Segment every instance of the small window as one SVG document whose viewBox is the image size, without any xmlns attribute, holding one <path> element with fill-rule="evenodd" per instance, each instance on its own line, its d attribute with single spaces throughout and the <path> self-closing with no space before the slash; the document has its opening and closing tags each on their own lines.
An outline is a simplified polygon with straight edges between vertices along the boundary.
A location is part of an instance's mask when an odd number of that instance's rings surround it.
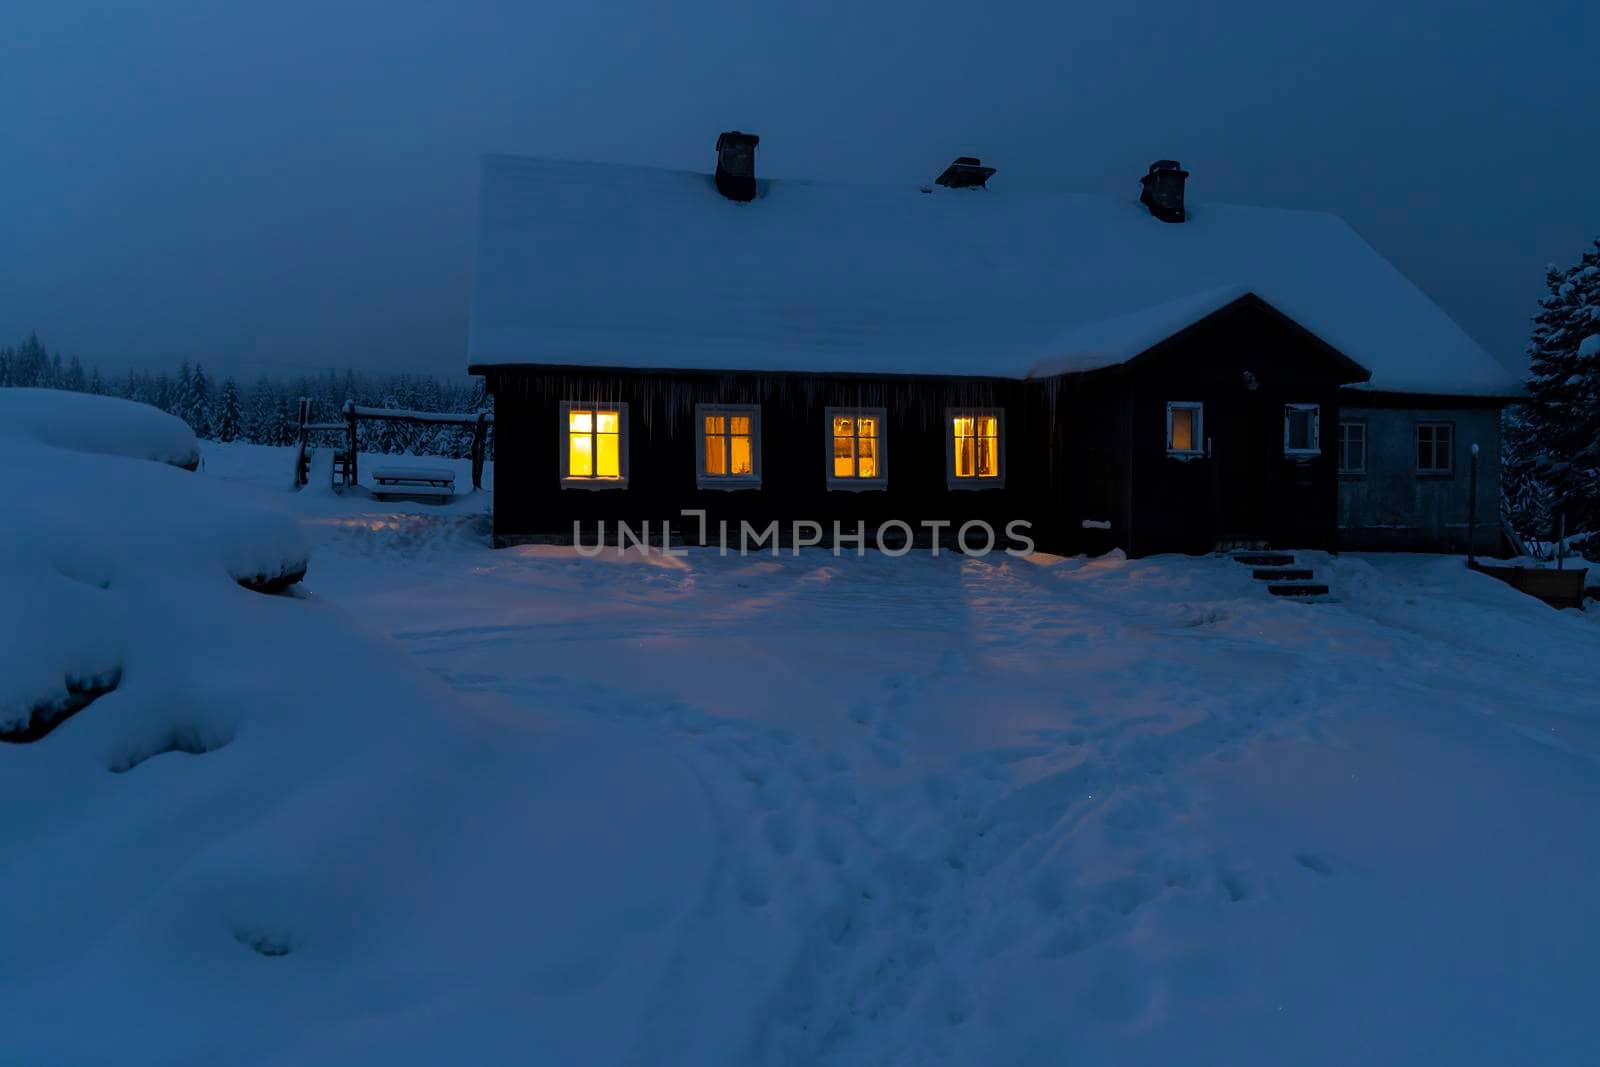
<svg viewBox="0 0 1600 1067">
<path fill-rule="evenodd" d="M 626 486 L 628 466 L 627 445 L 627 407 L 626 403 L 594 404 L 563 402 L 561 413 L 561 473 L 563 486 L 590 488 L 613 488 Z"/>
<path fill-rule="evenodd" d="M 947 483 L 952 488 L 976 489 L 1002 487 L 1004 472 L 1003 435 L 1003 412 L 999 409 L 948 409 L 947 414 L 948 437 L 947 456 Z"/>
<path fill-rule="evenodd" d="M 1416 429 L 1417 453 L 1417 470 L 1419 474 L 1442 475 L 1453 475 L 1453 425 L 1449 423 L 1420 423 Z"/>
<path fill-rule="evenodd" d="M 1203 403 L 1197 402 L 1169 402 L 1167 406 L 1166 447 L 1169 455 L 1187 457 L 1204 455 Z"/>
<path fill-rule="evenodd" d="M 702 488 L 720 488 L 727 489 L 754 488 L 760 486 L 760 429 L 759 408 L 752 405 L 696 405 L 697 436 L 697 484 Z"/>
<path fill-rule="evenodd" d="M 825 409 L 829 433 L 826 474 L 826 485 L 833 489 L 872 489 L 885 487 L 887 480 L 887 462 L 884 431 L 886 410 L 880 408 L 829 408 Z"/>
<path fill-rule="evenodd" d="M 1364 421 L 1351 420 L 1340 422 L 1339 459 L 1339 469 L 1341 473 L 1359 474 L 1366 472 L 1366 425 Z"/>
<path fill-rule="evenodd" d="M 1316 404 L 1286 404 L 1284 411 L 1284 453 L 1289 456 L 1314 456 L 1320 454 L 1320 406 Z"/>
</svg>

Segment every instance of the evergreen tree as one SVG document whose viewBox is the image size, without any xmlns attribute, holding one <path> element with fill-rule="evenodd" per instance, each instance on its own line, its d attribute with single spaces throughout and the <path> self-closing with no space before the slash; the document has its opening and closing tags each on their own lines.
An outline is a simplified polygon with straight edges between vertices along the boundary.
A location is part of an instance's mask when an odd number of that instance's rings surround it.
<svg viewBox="0 0 1600 1067">
<path fill-rule="evenodd" d="M 87 391 L 88 385 L 88 380 L 81 362 L 77 356 L 73 356 L 67 366 L 59 383 L 58 388 L 79 392 Z"/>
<path fill-rule="evenodd" d="M 196 364 L 192 371 L 189 384 L 187 410 L 181 415 L 194 431 L 197 438 L 210 439 L 213 435 L 210 388 L 209 381 L 200 365 Z"/>
<path fill-rule="evenodd" d="M 1563 271 L 1551 266 L 1546 273 L 1547 295 L 1541 299 L 1529 348 L 1530 370 L 1527 386 L 1531 402 L 1508 424 L 1512 504 L 1526 522 L 1538 522 L 1545 527 L 1521 530 L 1536 536 L 1548 535 L 1550 519 L 1541 514 L 1544 506 L 1566 515 L 1569 532 L 1600 530 L 1600 243 L 1598 239 L 1576 264 Z"/>
<path fill-rule="evenodd" d="M 271 445 L 276 443 L 277 397 L 272 384 L 263 374 L 251 391 L 248 409 L 244 422 L 244 437 L 250 444 Z"/>
<path fill-rule="evenodd" d="M 242 406 L 237 385 L 231 377 L 224 380 L 216 405 L 214 427 L 217 440 L 224 443 L 233 442 L 241 436 L 243 420 Z"/>
</svg>

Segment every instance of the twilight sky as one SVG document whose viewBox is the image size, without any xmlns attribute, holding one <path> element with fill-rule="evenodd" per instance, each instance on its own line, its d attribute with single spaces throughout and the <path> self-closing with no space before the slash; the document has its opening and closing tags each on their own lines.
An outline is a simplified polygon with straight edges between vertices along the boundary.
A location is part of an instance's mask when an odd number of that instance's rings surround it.
<svg viewBox="0 0 1600 1067">
<path fill-rule="evenodd" d="M 716 132 L 733 127 L 760 132 L 762 175 L 911 183 L 929 180 L 957 153 L 975 153 L 1007 175 L 1058 178 L 1071 187 L 1136 196 L 1136 178 L 1155 157 L 1182 159 L 1194 199 L 1325 209 L 1343 215 L 1505 362 L 1518 367 L 1546 262 L 1570 263 L 1600 229 L 1600 5 L 1588 0 L 1355 0 L 1310 6 L 1273 0 L 1113 0 L 1099 3 L 920 0 L 722 0 L 545 2 L 114 0 L 5 0 L 0 79 L 0 344 L 37 330 L 48 345 L 116 369 L 198 359 L 214 370 L 248 376 L 337 367 L 462 372 L 478 154 L 494 151 L 710 169 Z"/>
</svg>

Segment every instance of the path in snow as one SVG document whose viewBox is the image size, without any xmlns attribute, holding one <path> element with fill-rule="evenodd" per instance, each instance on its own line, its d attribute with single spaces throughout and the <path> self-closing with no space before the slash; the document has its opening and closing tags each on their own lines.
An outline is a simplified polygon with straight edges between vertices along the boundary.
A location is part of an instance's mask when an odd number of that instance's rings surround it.
<svg viewBox="0 0 1600 1067">
<path fill-rule="evenodd" d="M 1569 685 L 1537 676 L 1541 662 L 1581 663 L 1595 630 L 1477 583 L 1457 602 L 1458 576 L 1415 561 L 1320 560 L 1344 602 L 1313 606 L 1273 602 L 1229 560 L 1077 561 L 804 555 L 798 558 L 577 559 L 566 549 L 465 552 L 459 531 L 422 539 L 372 523 L 342 529 L 318 592 L 379 619 L 414 656 L 465 695 L 584 720 L 600 717 L 650 731 L 701 780 L 716 830 L 715 857 L 645 1014 L 633 1063 L 993 1062 L 995 1033 L 1011 1033 L 1010 1056 L 1065 1055 L 1055 1038 L 1072 1031 L 1082 1047 L 1124 1047 L 1128 1035 L 1226 995 L 1235 1010 L 1267 1009 L 1264 988 L 1228 974 L 1227 932 L 1312 903 L 1305 893 L 1360 866 L 1308 838 L 1266 855 L 1253 833 L 1218 825 L 1207 799 L 1231 777 L 1260 778 L 1254 765 L 1296 745 L 1340 751 L 1351 720 L 1378 712 L 1415 720 L 1418 706 L 1474 715 L 1592 764 L 1598 746 L 1593 707 L 1573 707 Z M 1167 930 L 1199 923 L 1211 940 L 1175 963 Z M 1047 1019 L 1020 1011 L 1022 975 L 1051 990 Z M 397 566 L 385 540 L 399 536 L 409 562 Z"/>
</svg>

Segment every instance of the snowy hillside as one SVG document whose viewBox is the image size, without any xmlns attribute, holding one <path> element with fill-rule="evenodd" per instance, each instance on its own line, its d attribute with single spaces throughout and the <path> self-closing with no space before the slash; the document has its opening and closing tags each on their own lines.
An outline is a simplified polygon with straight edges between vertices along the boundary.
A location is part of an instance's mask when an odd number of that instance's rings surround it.
<svg viewBox="0 0 1600 1067">
<path fill-rule="evenodd" d="M 155 468 L 238 509 L 292 517 L 313 548 L 308 578 L 292 597 L 251 594 L 205 563 L 220 548 L 116 553 L 116 531 L 152 521 L 136 494 L 87 499 L 84 478 L 61 478 L 24 496 L 18 526 L 38 543 L 69 508 L 95 509 L 111 581 L 80 581 L 39 548 L 11 574 L 53 584 L 6 621 L 49 653 L 75 637 L 48 614 L 62 588 L 111 606 L 87 629 L 125 669 L 119 686 L 38 741 L 0 749 L 0 1063 L 669 1065 L 1583 1064 L 1600 1045 L 1594 885 L 1600 880 L 1600 610 L 1557 612 L 1441 557 L 1319 557 L 1334 603 L 1275 602 L 1232 560 L 771 556 L 579 557 L 569 548 L 484 548 L 486 492 L 440 507 L 334 495 L 323 476 L 291 495 L 288 449 L 207 445 L 200 474 Z"/>
</svg>

